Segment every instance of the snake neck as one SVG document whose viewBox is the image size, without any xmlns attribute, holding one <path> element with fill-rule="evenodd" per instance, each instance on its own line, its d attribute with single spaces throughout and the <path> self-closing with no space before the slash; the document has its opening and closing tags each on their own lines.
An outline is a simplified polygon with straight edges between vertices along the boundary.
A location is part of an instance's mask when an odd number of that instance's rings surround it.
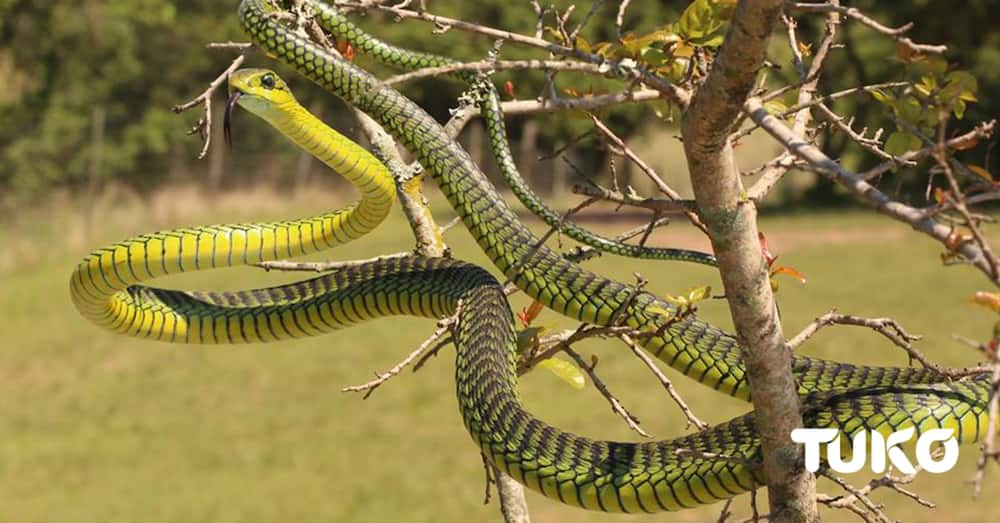
<svg viewBox="0 0 1000 523">
<path fill-rule="evenodd" d="M 297 146 L 311 154 L 359 188 L 363 198 L 361 205 L 375 207 L 381 209 L 390 205 L 395 197 L 395 184 L 390 172 L 364 149 L 326 124 L 297 103 L 287 103 L 261 112 L 260 116 L 268 122 Z"/>
</svg>

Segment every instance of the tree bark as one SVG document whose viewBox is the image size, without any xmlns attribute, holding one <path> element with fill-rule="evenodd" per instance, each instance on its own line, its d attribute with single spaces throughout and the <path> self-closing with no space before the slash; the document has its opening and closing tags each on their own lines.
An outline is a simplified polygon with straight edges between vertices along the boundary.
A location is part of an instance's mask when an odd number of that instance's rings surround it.
<svg viewBox="0 0 1000 523">
<path fill-rule="evenodd" d="M 709 231 L 737 334 L 746 351 L 744 356 L 763 454 L 763 471 L 769 495 L 771 522 L 818 522 L 813 476 L 804 470 L 800 448 L 790 440 L 790 432 L 802 425 L 797 388 L 791 369 L 791 353 L 784 340 L 771 289 L 768 270 L 758 238 L 755 205 L 746 196 L 728 137 L 764 63 L 768 43 L 782 8 L 783 0 L 748 0 L 740 2 L 733 15 L 724 43 L 706 80 L 695 95 L 684 117 L 682 128 L 685 150 L 699 212 Z"/>
</svg>

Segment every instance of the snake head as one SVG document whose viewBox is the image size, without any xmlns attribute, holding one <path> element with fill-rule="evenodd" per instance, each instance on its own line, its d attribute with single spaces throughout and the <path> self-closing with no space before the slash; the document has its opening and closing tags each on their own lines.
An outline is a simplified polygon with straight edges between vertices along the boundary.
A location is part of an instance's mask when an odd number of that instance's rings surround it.
<svg viewBox="0 0 1000 523">
<path fill-rule="evenodd" d="M 231 116 L 234 109 L 237 105 L 270 122 L 272 117 L 281 114 L 280 109 L 287 104 L 297 104 L 296 100 L 285 82 L 275 72 L 265 69 L 241 69 L 232 73 L 229 77 L 228 85 L 230 94 L 226 107 L 224 121 L 224 127 L 226 142 L 231 146 L 232 142 L 231 133 Z"/>
</svg>

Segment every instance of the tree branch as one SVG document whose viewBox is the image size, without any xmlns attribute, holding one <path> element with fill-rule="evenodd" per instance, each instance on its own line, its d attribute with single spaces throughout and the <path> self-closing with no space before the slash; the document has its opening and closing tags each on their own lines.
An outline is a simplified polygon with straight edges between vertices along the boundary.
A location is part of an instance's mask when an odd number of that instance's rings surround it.
<svg viewBox="0 0 1000 523">
<path fill-rule="evenodd" d="M 204 140 L 203 146 L 197 158 L 202 159 L 207 155 L 211 142 L 212 113 L 211 102 L 212 96 L 217 89 L 227 82 L 230 74 L 240 67 L 252 48 L 244 47 L 241 53 L 235 57 L 228 67 L 214 79 L 202 93 L 188 102 L 174 106 L 171 110 L 175 113 L 180 113 L 199 105 L 204 105 L 203 115 L 199 120 L 190 130 L 188 134 L 200 133 Z"/>
<path fill-rule="evenodd" d="M 458 29 L 484 35 L 491 38 L 539 48 L 555 55 L 568 56 L 587 62 L 600 65 L 616 76 L 627 79 L 637 79 L 658 90 L 683 107 L 687 106 L 690 95 L 686 90 L 663 79 L 645 70 L 644 68 L 632 65 L 627 66 L 618 61 L 609 60 L 599 55 L 556 44 L 543 39 L 481 25 L 469 22 L 423 12 L 418 12 L 386 6 L 347 1 L 339 4 L 346 7 L 366 9 L 374 9 L 389 13 L 399 18 L 416 19 L 435 24 L 437 27 Z"/>
<path fill-rule="evenodd" d="M 789 150 L 806 162 L 811 169 L 841 185 L 879 212 L 911 226 L 915 229 L 936 239 L 947 246 L 952 232 L 952 228 L 939 223 L 920 210 L 894 200 L 867 182 L 864 176 L 850 171 L 828 157 L 820 150 L 801 137 L 797 135 L 781 121 L 766 112 L 759 99 L 751 98 L 746 103 L 747 112 L 756 123 Z M 1000 280 L 993 275 L 993 266 L 976 243 L 966 242 L 955 247 L 955 251 L 984 273 L 994 285 L 1000 285 Z"/>
</svg>

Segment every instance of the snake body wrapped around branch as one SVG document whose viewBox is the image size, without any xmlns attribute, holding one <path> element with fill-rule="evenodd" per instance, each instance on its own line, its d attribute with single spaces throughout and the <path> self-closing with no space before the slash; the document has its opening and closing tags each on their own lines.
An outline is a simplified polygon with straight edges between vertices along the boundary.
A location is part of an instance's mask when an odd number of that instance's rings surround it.
<svg viewBox="0 0 1000 523">
<path fill-rule="evenodd" d="M 238 228 L 199 228 L 142 236 L 98 252 L 80 264 L 70 284 L 77 307 L 91 320 L 128 334 L 175 341 L 212 342 L 264 341 L 319 333 L 374 318 L 398 314 L 441 317 L 460 310 L 455 330 L 457 395 L 464 423 L 484 455 L 514 478 L 550 498 L 587 509 L 617 512 L 649 512 L 680 509 L 729 498 L 762 483 L 755 466 L 760 459 L 753 412 L 698 433 L 668 441 L 637 443 L 599 441 L 568 433 L 536 419 L 521 406 L 516 389 L 516 335 L 510 307 L 496 279 L 484 270 L 455 260 L 412 257 L 371 262 L 292 285 L 236 293 L 201 293 L 157 290 L 130 285 L 152 276 L 207 267 L 240 260 L 248 262 L 294 253 L 264 240 L 268 226 L 252 225 L 261 239 Z M 729 335 L 691 315 L 669 316 L 676 308 L 654 296 L 582 269 L 540 243 L 520 222 L 472 160 L 424 110 L 362 70 L 319 47 L 275 16 L 275 6 L 260 0 L 243 0 L 238 11 L 242 25 L 257 45 L 328 90 L 372 116 L 409 149 L 429 171 L 478 243 L 499 269 L 531 297 L 578 321 L 604 325 L 619 317 L 631 327 L 657 334 L 643 338 L 643 347 L 674 368 L 712 388 L 746 400 L 749 395 L 739 344 Z M 984 437 L 991 386 L 985 376 L 953 380 L 931 369 L 858 366 L 796 356 L 794 366 L 803 396 L 804 416 L 808 427 L 835 427 L 850 435 L 862 429 L 890 432 L 904 428 L 951 428 L 961 443 Z M 260 99 L 258 110 L 275 111 L 267 121 L 303 145 L 322 139 L 329 131 L 316 125 L 285 128 L 280 113 L 295 114 L 295 106 L 263 102 L 282 98 L 282 91 L 263 85 L 267 72 L 254 71 L 234 82 L 242 103 Z M 345 164 L 368 162 L 351 144 L 336 140 L 318 151 L 331 155 L 347 150 Z M 365 172 L 379 178 L 361 185 L 392 189 L 389 173 L 368 164 Z M 309 227 L 313 240 L 294 244 L 303 251 L 326 234 L 326 218 Z M 292 222 L 302 236 L 310 239 L 301 222 Z"/>
<path fill-rule="evenodd" d="M 477 73 L 470 71 L 457 71 L 451 75 L 475 88 L 489 143 L 499 170 L 513 193 L 527 209 L 561 234 L 600 251 L 622 256 L 642 259 L 683 261 L 716 266 L 716 260 L 712 255 L 696 251 L 629 244 L 599 235 L 582 227 L 551 208 L 535 193 L 520 174 L 509 144 L 499 93 L 491 82 L 477 77 Z M 349 43 L 362 52 L 387 65 L 406 70 L 453 65 L 459 63 L 446 57 L 399 47 L 383 41 L 364 31 L 341 14 L 335 7 L 317 0 L 305 0 L 304 5 L 312 10 L 314 20 L 335 39 Z"/>
</svg>

